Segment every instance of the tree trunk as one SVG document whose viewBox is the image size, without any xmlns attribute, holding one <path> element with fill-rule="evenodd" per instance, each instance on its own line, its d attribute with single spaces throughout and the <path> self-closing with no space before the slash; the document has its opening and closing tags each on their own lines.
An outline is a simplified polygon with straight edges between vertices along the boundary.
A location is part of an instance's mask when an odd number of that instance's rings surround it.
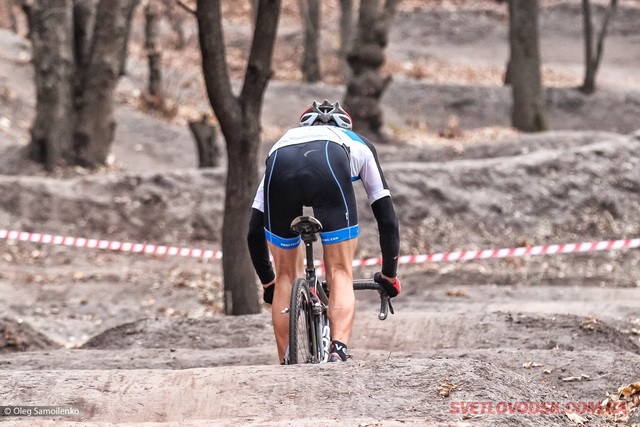
<svg viewBox="0 0 640 427">
<path fill-rule="evenodd" d="M 120 40 L 121 45 L 119 50 L 120 54 L 120 63 L 119 76 L 123 76 L 126 75 L 126 60 L 127 60 L 129 51 L 128 44 L 130 37 L 131 24 L 135 10 L 140 0 L 124 0 L 126 5 L 120 9 L 122 11 L 126 24 L 123 29 L 123 34 L 119 35 L 118 40 Z M 113 2 L 115 8 L 115 3 L 123 1 L 123 0 L 115 0 Z"/>
<path fill-rule="evenodd" d="M 225 295 L 225 310 L 227 314 L 252 314 L 260 312 L 255 283 L 255 273 L 252 267 L 245 236 L 247 235 L 249 219 L 253 197 L 258 184 L 257 162 L 259 135 L 256 128 L 242 130 L 235 138 L 225 134 L 227 142 L 227 172 L 224 215 L 222 238 L 223 258 L 223 272 Z"/>
<path fill-rule="evenodd" d="M 504 85 L 506 86 L 510 86 L 512 82 L 512 71 L 513 73 L 511 59 L 509 59 L 507 63 L 507 64 L 504 76 Z"/>
<path fill-rule="evenodd" d="M 48 171 L 58 166 L 79 165 L 93 167 L 106 164 L 115 129 L 112 94 L 117 81 L 120 57 L 119 48 L 124 45 L 124 27 L 128 26 L 127 13 L 139 0 L 35 0 L 23 4 L 28 17 L 32 45 L 37 97 L 36 114 L 32 128 L 32 137 L 29 149 L 30 157 L 44 164 Z"/>
<path fill-rule="evenodd" d="M 131 11 L 140 0 L 101 0 L 98 4 L 96 24 L 93 36 L 91 58 L 87 67 L 87 76 L 82 99 L 78 113 L 78 121 L 74 137 L 74 141 L 78 164 L 87 167 L 94 167 L 105 165 L 113 142 L 115 131 L 115 120 L 113 114 L 113 94 L 120 72 L 122 52 L 127 43 L 125 39 L 130 22 Z"/>
<path fill-rule="evenodd" d="M 599 66 L 601 62 L 606 35 L 610 19 L 615 12 L 617 7 L 617 0 L 611 0 L 609 7 L 606 12 L 598 38 L 595 53 L 593 47 L 593 29 L 592 12 L 590 0 L 582 0 L 583 18 L 585 45 L 585 74 L 583 83 L 579 88 L 583 93 L 590 94 L 594 93 L 596 88 L 595 80 Z"/>
<path fill-rule="evenodd" d="M 35 117 L 31 132 L 30 157 L 34 160 L 44 164 L 47 170 L 71 163 L 74 157 L 72 140 L 73 128 L 73 93 L 72 78 L 74 74 L 74 60 L 72 46 L 71 30 L 73 23 L 72 0 L 35 0 L 29 9 L 30 35 L 32 45 L 37 99 Z"/>
<path fill-rule="evenodd" d="M 220 165 L 220 150 L 217 139 L 216 128 L 209 121 L 206 115 L 203 115 L 200 121 L 189 121 L 189 127 L 194 137 L 197 146 L 199 167 L 201 168 L 216 167 Z"/>
<path fill-rule="evenodd" d="M 512 69 L 510 74 L 513 96 L 512 125 L 519 130 L 530 132 L 545 130 L 546 126 L 544 93 L 541 82 L 540 59 L 538 40 L 538 0 L 511 0 L 509 4 L 510 16 L 510 39 L 511 65 Z"/>
<path fill-rule="evenodd" d="M 76 63 L 80 65 L 80 72 L 84 72 L 84 70 L 88 64 L 92 48 L 91 43 L 93 36 L 93 32 L 95 24 L 98 0 L 74 0 L 74 50 Z"/>
<path fill-rule="evenodd" d="M 298 2 L 304 30 L 304 46 L 303 59 L 301 68 L 304 82 L 316 82 L 321 80 L 320 65 L 318 43 L 320 32 L 320 5 L 319 0 L 299 0 Z"/>
<path fill-rule="evenodd" d="M 236 97 L 233 93 L 228 72 L 224 43 L 220 0 L 197 0 L 197 13 L 203 72 L 210 102 L 226 141 L 228 166 L 222 239 L 225 310 L 226 314 L 251 314 L 260 312 L 260 306 L 256 290 L 255 277 L 245 239 L 247 232 L 252 201 L 258 182 L 257 160 L 260 138 L 260 114 L 265 88 L 272 74 L 271 63 L 280 7 L 280 0 L 259 0 L 258 5 L 253 40 L 241 93 Z"/>
<path fill-rule="evenodd" d="M 592 66 L 593 62 L 593 28 L 590 0 L 582 0 L 583 17 L 584 37 L 585 65 L 585 76 L 580 90 L 586 93 L 592 93 L 595 89 L 595 78 L 594 71 Z"/>
<path fill-rule="evenodd" d="M 86 82 L 90 77 L 87 72 L 88 67 L 91 58 L 92 42 L 97 10 L 98 0 L 73 0 L 74 6 L 73 10 L 74 22 L 73 28 L 75 69 L 74 88 L 74 109 L 77 110 L 81 108 L 81 104 Z"/>
<path fill-rule="evenodd" d="M 354 21 L 353 14 L 353 0 L 340 0 L 340 7 L 341 11 L 340 20 L 340 55 L 342 66 L 342 72 L 346 82 L 350 76 L 350 69 L 347 62 L 347 56 L 349 51 L 350 51 L 353 39 L 353 25 Z"/>
<path fill-rule="evenodd" d="M 257 14 L 258 10 L 259 0 L 249 0 L 250 4 L 251 2 L 252 10 L 253 21 L 255 25 L 255 23 L 257 19 Z"/>
<path fill-rule="evenodd" d="M 383 142 L 384 138 L 381 131 L 382 125 L 382 111 L 379 104 L 381 98 L 391 80 L 391 76 L 384 77 L 380 74 L 380 70 L 385 60 L 385 51 L 388 41 L 388 34 L 392 20 L 396 10 L 397 0 L 386 0 L 383 9 L 380 4 L 380 0 L 372 0 L 360 2 L 358 29 L 352 47 L 347 59 L 353 75 L 349 80 L 344 103 L 347 110 L 354 119 L 354 129 L 372 139 Z"/>
<path fill-rule="evenodd" d="M 145 6 L 145 46 L 147 53 L 149 69 L 148 92 L 152 97 L 162 97 L 161 51 L 159 45 L 159 11 L 157 2 L 149 1 Z"/>
</svg>

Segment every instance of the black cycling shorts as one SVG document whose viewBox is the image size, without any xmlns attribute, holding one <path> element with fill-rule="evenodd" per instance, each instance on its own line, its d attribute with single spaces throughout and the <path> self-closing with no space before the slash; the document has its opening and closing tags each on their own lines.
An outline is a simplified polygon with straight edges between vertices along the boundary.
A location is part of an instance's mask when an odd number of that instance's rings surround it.
<svg viewBox="0 0 640 427">
<path fill-rule="evenodd" d="M 321 222 L 323 230 L 320 234 L 323 245 L 345 241 L 358 236 L 357 207 L 351 177 L 349 155 L 346 148 L 340 144 L 328 141 L 315 141 L 285 146 L 274 151 L 267 160 L 264 187 L 264 208 L 265 234 L 267 241 L 281 248 L 290 249 L 297 247 L 301 238 L 290 230 L 291 222 L 298 216 L 302 215 L 304 206 L 313 207 L 313 216 Z"/>
</svg>

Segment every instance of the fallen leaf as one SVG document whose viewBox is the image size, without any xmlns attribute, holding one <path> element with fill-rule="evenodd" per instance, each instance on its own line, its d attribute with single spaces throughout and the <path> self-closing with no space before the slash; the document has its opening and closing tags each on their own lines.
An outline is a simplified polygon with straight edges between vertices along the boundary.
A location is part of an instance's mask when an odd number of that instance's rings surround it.
<svg viewBox="0 0 640 427">
<path fill-rule="evenodd" d="M 588 419 L 582 417 L 574 413 L 565 413 L 568 418 L 575 423 L 578 424 L 582 425 L 589 421 L 588 420 Z"/>
<path fill-rule="evenodd" d="M 588 330 L 594 330 L 596 324 L 599 322 L 597 318 L 589 316 L 585 320 L 580 323 L 580 328 Z"/>
<path fill-rule="evenodd" d="M 453 297 L 469 297 L 469 296 L 466 291 L 458 289 L 454 289 L 456 290 L 448 290 L 445 292 L 446 296 Z"/>
<path fill-rule="evenodd" d="M 544 365 L 538 363 L 532 362 L 525 362 L 522 367 L 528 369 L 535 367 L 539 367 Z"/>
<path fill-rule="evenodd" d="M 619 388 L 618 392 L 621 398 L 624 397 L 624 398 L 628 398 L 634 395 L 639 394 L 640 394 L 640 382 L 636 382 L 638 383 L 633 383 L 626 386 L 623 386 Z"/>
<path fill-rule="evenodd" d="M 449 397 L 451 393 L 451 391 L 457 388 L 457 385 L 450 383 L 441 383 L 438 389 L 438 394 L 443 397 Z"/>
</svg>

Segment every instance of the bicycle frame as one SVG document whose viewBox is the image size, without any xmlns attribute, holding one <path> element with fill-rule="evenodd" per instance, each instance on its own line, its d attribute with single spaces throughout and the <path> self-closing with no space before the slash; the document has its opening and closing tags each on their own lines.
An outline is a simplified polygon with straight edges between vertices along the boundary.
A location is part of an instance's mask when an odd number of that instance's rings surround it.
<svg viewBox="0 0 640 427">
<path fill-rule="evenodd" d="M 306 262 L 305 273 L 305 278 L 309 287 L 313 307 L 313 323 L 315 334 L 316 345 L 317 353 L 315 356 L 320 363 L 328 361 L 329 355 L 329 349 L 331 340 L 330 335 L 330 327 L 329 320 L 326 314 L 328 307 L 328 298 L 318 279 L 314 265 L 313 248 L 313 242 L 317 240 L 316 234 L 308 234 L 306 233 L 301 235 L 303 241 L 305 245 Z"/>
</svg>

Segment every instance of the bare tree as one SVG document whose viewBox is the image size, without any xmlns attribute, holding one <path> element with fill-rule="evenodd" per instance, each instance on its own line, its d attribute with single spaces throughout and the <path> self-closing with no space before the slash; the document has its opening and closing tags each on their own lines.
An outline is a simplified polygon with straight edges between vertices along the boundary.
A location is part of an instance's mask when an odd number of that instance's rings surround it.
<svg viewBox="0 0 640 427">
<path fill-rule="evenodd" d="M 320 4 L 319 0 L 298 0 L 299 8 L 304 31 L 304 47 L 302 64 L 301 68 L 304 82 L 315 82 L 321 80 L 319 52 L 320 18 Z"/>
<path fill-rule="evenodd" d="M 159 44 L 159 15 L 160 11 L 158 2 L 147 0 L 144 10 L 145 14 L 145 46 L 147 54 L 149 67 L 148 92 L 151 97 L 160 98 L 162 95 L 162 81 L 161 58 L 161 50 Z"/>
<path fill-rule="evenodd" d="M 260 115 L 265 90 L 272 73 L 271 64 L 280 9 L 280 0 L 259 0 L 251 50 L 242 87 L 239 96 L 233 94 L 228 70 L 223 33 L 220 0 L 197 0 L 197 15 L 204 77 L 210 102 L 226 141 L 228 163 L 222 240 L 225 301 L 225 313 L 230 314 L 241 314 L 258 313 L 260 308 L 251 261 L 245 239 L 240 236 L 247 236 L 249 215 L 253 196 L 258 183 L 258 156 L 260 137 Z"/>
<path fill-rule="evenodd" d="M 515 128 L 529 132 L 545 130 L 546 126 L 544 94 L 541 81 L 541 72 L 538 33 L 538 0 L 511 0 L 509 4 L 510 22 L 509 34 L 510 42 L 510 67 L 509 76 L 512 88 L 513 98 L 512 123 Z"/>
<path fill-rule="evenodd" d="M 58 165 L 73 164 L 75 160 L 73 144 L 73 120 L 69 120 L 74 110 L 74 77 L 75 71 L 73 38 L 71 29 L 73 25 L 73 6 L 70 0 L 52 0 L 47 3 L 51 10 L 47 11 L 41 1 L 35 1 L 30 10 L 30 35 L 32 43 L 37 100 L 35 117 L 31 133 L 30 155 L 34 160 L 44 163 L 49 170 Z"/>
<path fill-rule="evenodd" d="M 380 70 L 385 60 L 385 51 L 388 41 L 388 34 L 395 12 L 398 0 L 385 0 L 383 7 L 380 0 L 360 1 L 359 16 L 357 32 L 347 59 L 352 73 L 347 85 L 347 90 L 344 103 L 354 120 L 354 128 L 366 136 L 380 141 L 384 140 L 381 130 L 382 126 L 382 112 L 379 101 L 391 80 L 391 76 L 383 77 Z"/>
<path fill-rule="evenodd" d="M 616 0 L 611 0 L 609 6 L 606 11 L 602 22 L 602 26 L 598 36 L 594 52 L 592 12 L 590 0 L 582 0 L 585 48 L 585 76 L 582 84 L 579 89 L 586 94 L 590 94 L 594 92 L 596 88 L 595 79 L 602 58 L 604 47 L 604 41 L 610 20 L 616 10 L 618 1 Z"/>
<path fill-rule="evenodd" d="M 32 128 L 32 137 L 30 145 L 30 156 L 50 170 L 57 166 L 74 165 L 93 167 L 105 164 L 113 141 L 115 126 L 113 114 L 113 93 L 120 71 L 121 50 L 125 44 L 124 35 L 129 24 L 127 11 L 136 5 L 138 0 L 35 0 L 28 9 L 37 95 L 36 115 Z"/>
<path fill-rule="evenodd" d="M 202 114 L 201 119 L 189 121 L 188 125 L 194 137 L 198 154 L 198 166 L 201 168 L 218 167 L 220 163 L 220 148 L 217 139 L 216 127 L 212 124 L 208 114 Z"/>
<path fill-rule="evenodd" d="M 135 9 L 138 4 L 140 0 L 134 1 L 136 2 L 130 1 L 127 6 L 123 8 L 123 15 L 125 19 L 128 24 L 124 27 L 123 31 L 124 31 L 123 37 L 120 38 L 122 45 L 120 50 L 119 48 L 120 56 L 120 76 L 126 75 L 126 61 L 128 57 L 128 43 L 130 36 L 131 23 Z M 73 0 L 79 2 L 86 1 L 84 0 Z M 95 0 L 88 0 L 93 1 Z"/>
<path fill-rule="evenodd" d="M 347 55 L 350 50 L 353 37 L 353 25 L 354 21 L 353 14 L 353 0 L 340 0 L 340 7 L 341 11 L 340 20 L 340 54 L 342 65 L 343 75 L 347 80 L 350 75 L 350 70 L 347 61 Z"/>
</svg>

